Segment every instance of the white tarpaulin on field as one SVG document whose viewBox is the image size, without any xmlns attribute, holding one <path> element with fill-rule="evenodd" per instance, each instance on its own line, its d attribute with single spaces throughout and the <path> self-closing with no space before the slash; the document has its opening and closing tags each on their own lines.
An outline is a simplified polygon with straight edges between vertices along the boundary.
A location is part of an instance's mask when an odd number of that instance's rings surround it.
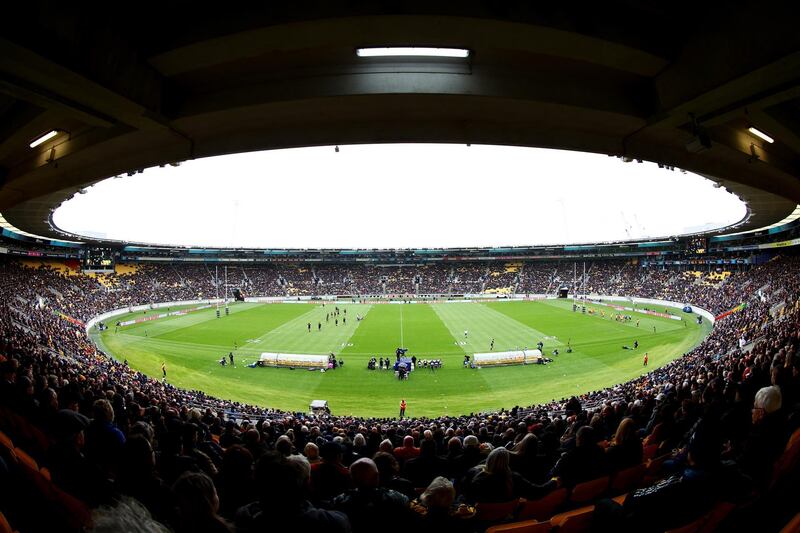
<svg viewBox="0 0 800 533">
<path fill-rule="evenodd" d="M 263 352 L 259 358 L 263 365 L 268 366 L 306 367 L 313 368 L 327 368 L 328 356 L 324 355 L 292 354 L 276 353 Z"/>
<path fill-rule="evenodd" d="M 517 365 L 538 363 L 542 356 L 541 350 L 536 349 L 530 350 L 522 350 L 499 352 L 477 353 L 473 354 L 473 361 L 478 366 L 509 365 Z"/>
</svg>

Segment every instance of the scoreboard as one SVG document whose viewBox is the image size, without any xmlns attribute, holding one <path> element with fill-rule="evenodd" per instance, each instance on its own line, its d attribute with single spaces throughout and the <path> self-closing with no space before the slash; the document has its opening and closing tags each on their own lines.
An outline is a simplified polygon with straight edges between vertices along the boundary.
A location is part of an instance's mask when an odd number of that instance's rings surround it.
<svg viewBox="0 0 800 533">
<path fill-rule="evenodd" d="M 705 254 L 707 250 L 707 237 L 690 237 L 687 241 L 687 252 L 691 254 Z"/>
<path fill-rule="evenodd" d="M 115 264 L 113 250 L 110 248 L 105 248 L 98 247 L 87 249 L 83 258 L 82 259 L 82 270 L 99 271 L 103 271 L 114 270 Z"/>
</svg>

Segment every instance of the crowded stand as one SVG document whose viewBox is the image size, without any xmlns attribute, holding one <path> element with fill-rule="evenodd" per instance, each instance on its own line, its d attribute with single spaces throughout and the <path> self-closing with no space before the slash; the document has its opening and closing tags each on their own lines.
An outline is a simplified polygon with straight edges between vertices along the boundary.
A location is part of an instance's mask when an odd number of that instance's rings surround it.
<svg viewBox="0 0 800 533">
<path fill-rule="evenodd" d="M 587 263 L 585 293 L 638 296 L 689 303 L 717 314 L 738 310 L 717 320 L 709 336 L 691 352 L 633 381 L 540 405 L 518 406 L 497 412 L 430 418 L 378 419 L 284 412 L 236 403 L 177 387 L 140 373 L 98 351 L 85 334 L 84 322 L 100 313 L 139 304 L 213 297 L 221 282 L 212 267 L 180 264 L 130 265 L 100 279 L 56 265 L 0 261 L 0 510 L 19 531 L 77 530 L 220 531 L 308 530 L 329 531 L 482 531 L 502 523 L 547 523 L 538 530 L 663 531 L 694 524 L 700 529 L 777 531 L 797 513 L 796 490 L 800 434 L 800 285 L 798 256 L 787 254 L 748 270 L 723 276 L 641 268 L 621 261 Z M 254 297 L 328 294 L 327 288 L 359 294 L 420 293 L 476 293 L 516 286 L 516 293 L 554 294 L 556 285 L 573 284 L 575 266 L 567 261 L 556 263 L 428 265 L 389 269 L 357 265 L 228 267 L 228 281 Z"/>
<path fill-rule="evenodd" d="M 450 277 L 450 292 L 458 294 L 472 294 L 482 292 L 487 274 L 487 265 L 484 263 L 463 263 L 452 266 Z"/>
<path fill-rule="evenodd" d="M 522 266 L 522 262 L 512 263 L 502 263 L 492 262 L 489 267 L 483 292 L 487 293 L 504 294 L 512 294 L 519 280 L 519 276 Z"/>
</svg>

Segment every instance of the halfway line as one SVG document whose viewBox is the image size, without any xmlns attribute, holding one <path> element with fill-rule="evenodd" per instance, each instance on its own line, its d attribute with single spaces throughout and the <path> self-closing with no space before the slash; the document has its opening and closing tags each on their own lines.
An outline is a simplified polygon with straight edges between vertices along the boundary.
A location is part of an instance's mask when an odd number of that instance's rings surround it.
<svg viewBox="0 0 800 533">
<path fill-rule="evenodd" d="M 403 305 L 405 305 L 401 303 L 400 306 L 400 336 L 401 338 L 400 347 L 405 347 L 403 340 Z"/>
</svg>

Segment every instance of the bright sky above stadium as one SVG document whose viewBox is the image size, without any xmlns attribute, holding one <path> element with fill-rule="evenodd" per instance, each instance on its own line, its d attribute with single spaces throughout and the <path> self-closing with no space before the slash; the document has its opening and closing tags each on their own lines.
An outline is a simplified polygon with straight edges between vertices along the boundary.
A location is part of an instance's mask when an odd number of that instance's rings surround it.
<svg viewBox="0 0 800 533">
<path fill-rule="evenodd" d="M 391 144 L 341 146 L 338 152 L 331 146 L 268 151 L 214 157 L 184 162 L 179 167 L 147 168 L 143 173 L 104 180 L 58 207 L 52 219 L 60 229 L 77 234 L 140 243 L 209 247 L 268 248 L 384 248 L 489 247 L 587 243 L 665 237 L 726 226 L 742 220 L 747 208 L 738 198 L 697 175 L 658 168 L 655 163 L 625 163 L 615 157 L 566 151 L 485 145 Z"/>
</svg>

